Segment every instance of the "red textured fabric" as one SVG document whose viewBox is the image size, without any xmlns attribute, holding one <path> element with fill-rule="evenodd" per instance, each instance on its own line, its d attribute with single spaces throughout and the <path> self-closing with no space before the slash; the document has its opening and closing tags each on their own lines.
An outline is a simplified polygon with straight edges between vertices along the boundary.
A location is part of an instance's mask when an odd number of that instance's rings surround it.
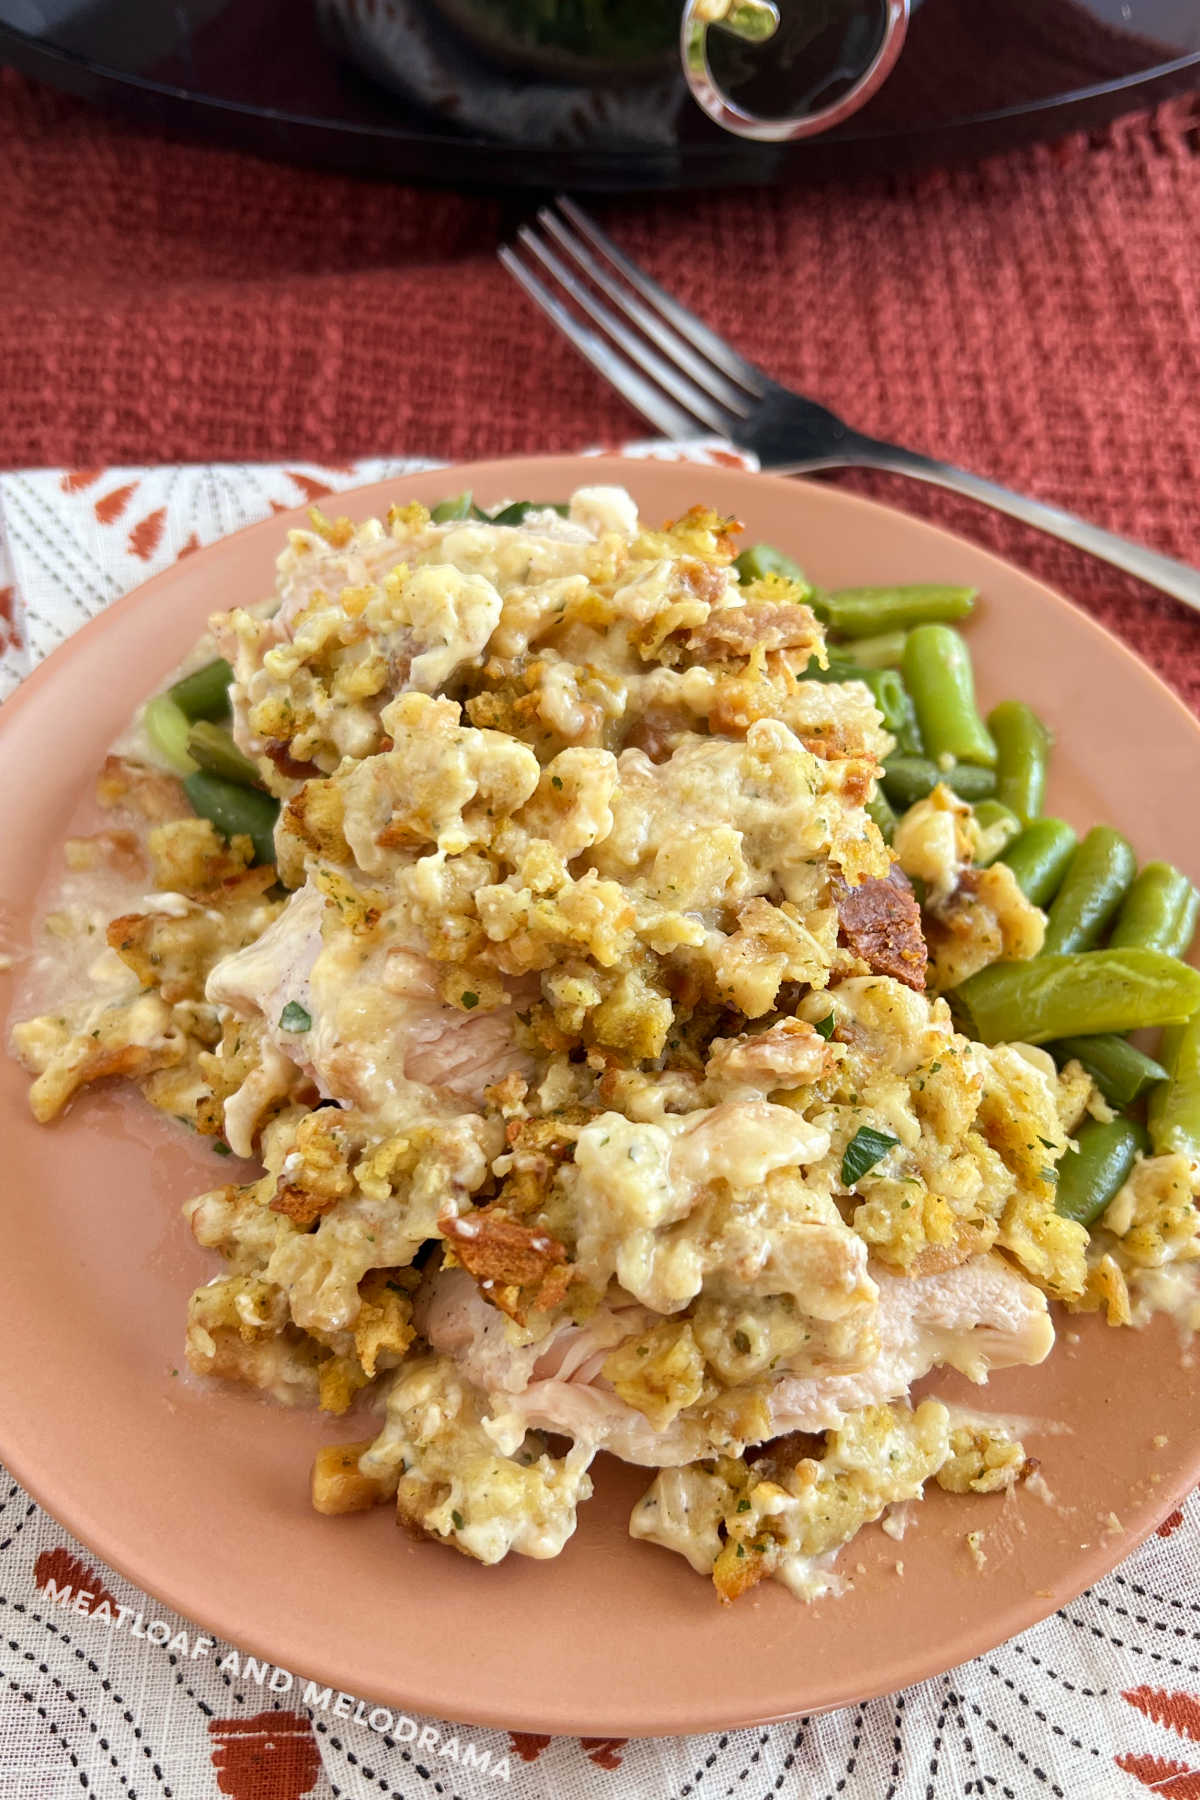
<svg viewBox="0 0 1200 1800">
<path fill-rule="evenodd" d="M 504 203 L 303 171 L 233 152 L 157 139 L 6 73 L 0 88 L 0 466 L 302 456 L 318 459 L 403 451 L 457 458 L 621 442 L 646 430 L 530 308 L 494 259 L 495 246 L 517 214 Z M 1092 138 L 1024 150 L 971 167 L 852 179 L 802 190 L 610 200 L 597 208 L 631 253 L 778 377 L 827 401 L 860 427 L 968 466 L 1194 562 L 1200 558 L 1200 103 L 1186 101 Z M 1180 606 L 985 510 L 883 477 L 843 479 L 972 534 L 1065 589 L 1131 641 L 1200 711 L 1200 622 Z"/>
</svg>

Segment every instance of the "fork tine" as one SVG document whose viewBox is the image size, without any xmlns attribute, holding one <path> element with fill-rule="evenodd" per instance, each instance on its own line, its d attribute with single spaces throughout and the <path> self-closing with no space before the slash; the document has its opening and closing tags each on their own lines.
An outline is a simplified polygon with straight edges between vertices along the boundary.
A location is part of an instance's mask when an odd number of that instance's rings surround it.
<svg viewBox="0 0 1200 1800">
<path fill-rule="evenodd" d="M 700 387 L 739 417 L 746 417 L 752 401 L 745 389 L 726 379 L 655 311 L 646 304 L 587 249 L 585 245 L 549 207 L 542 207 L 537 214 L 539 222 L 597 287 L 610 297 L 624 314 L 675 363 L 685 370 Z"/>
<path fill-rule="evenodd" d="M 680 335 L 705 354 L 716 367 L 744 387 L 753 397 L 763 397 L 770 381 L 764 371 L 744 358 L 626 256 L 598 225 L 567 196 L 559 195 L 556 202 L 559 209 L 621 273 L 634 288 L 673 325 Z"/>
<path fill-rule="evenodd" d="M 607 341 L 572 313 L 508 246 L 502 246 L 498 253 L 502 264 L 570 342 L 625 398 L 650 424 L 670 438 L 683 439 L 706 435 L 705 429 L 650 382 Z"/>
<path fill-rule="evenodd" d="M 672 364 L 661 357 L 585 286 L 553 251 L 545 245 L 529 227 L 521 227 L 517 240 L 542 264 L 577 305 L 592 318 L 601 329 L 675 401 L 714 431 L 726 437 L 736 425 L 738 419 L 702 391 Z"/>
</svg>

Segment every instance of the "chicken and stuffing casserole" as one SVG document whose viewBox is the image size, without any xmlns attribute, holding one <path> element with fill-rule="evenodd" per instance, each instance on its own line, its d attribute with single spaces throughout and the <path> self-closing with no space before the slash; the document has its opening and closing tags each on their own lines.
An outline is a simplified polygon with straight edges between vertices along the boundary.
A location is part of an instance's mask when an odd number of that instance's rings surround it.
<svg viewBox="0 0 1200 1800">
<path fill-rule="evenodd" d="M 312 1500 L 326 1514 L 389 1503 L 405 1525 L 481 1561 L 558 1555 L 573 1531 L 600 1450 L 646 1468 L 649 1484 L 629 1523 L 632 1536 L 678 1551 L 729 1600 L 769 1576 L 807 1597 L 836 1585 L 833 1561 L 860 1528 L 934 1483 L 956 1494 L 992 1493 L 1022 1479 L 1030 1460 L 1010 1430 L 911 1391 L 942 1366 L 983 1383 L 991 1370 L 1042 1361 L 1055 1343 L 1049 1300 L 1137 1323 L 1151 1308 L 1195 1304 L 1197 1164 L 1184 1145 L 1152 1153 L 1142 1125 L 1119 1120 L 1086 1053 L 1057 1055 L 1058 1026 L 996 1042 L 994 980 L 1036 965 L 1056 979 L 1077 945 L 1039 959 L 1047 921 L 972 782 L 989 758 L 925 742 L 936 768 L 895 823 L 884 793 L 922 779 L 870 659 L 825 647 L 830 608 L 785 559 L 737 551 L 737 523 L 699 507 L 660 529 L 645 526 L 625 491 L 592 486 L 561 506 L 396 505 L 384 521 L 324 520 L 290 533 L 271 602 L 221 613 L 180 681 L 149 705 L 99 777 L 105 828 L 68 843 L 66 896 L 46 927 L 87 978 L 12 1033 L 39 1120 L 52 1121 L 86 1084 L 114 1076 L 262 1174 L 197 1195 L 185 1208 L 192 1232 L 221 1262 L 188 1304 L 186 1351 L 192 1370 L 354 1418 L 345 1444 L 316 1456 Z M 1092 1127 L 1140 1132 L 1100 1215 L 1062 1206 L 1058 1178 Z M 1157 1002 L 1156 1022 L 1183 1020 L 1198 1003 L 1178 962 L 1184 996 Z M 1134 967 L 1143 997 L 1163 970 Z"/>
</svg>

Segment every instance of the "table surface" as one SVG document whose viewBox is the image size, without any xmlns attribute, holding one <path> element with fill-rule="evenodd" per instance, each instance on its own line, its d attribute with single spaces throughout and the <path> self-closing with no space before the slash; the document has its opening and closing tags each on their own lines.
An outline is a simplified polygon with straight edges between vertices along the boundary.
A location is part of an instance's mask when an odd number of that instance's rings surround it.
<svg viewBox="0 0 1200 1800">
<path fill-rule="evenodd" d="M 520 215 L 500 199 L 462 197 L 300 170 L 213 148 L 158 140 L 9 73 L 0 80 L 0 322 L 0 467 L 420 454 L 451 459 L 621 443 L 638 433 L 633 416 L 514 291 L 494 252 Z M 975 469 L 1190 560 L 1200 560 L 1200 262 L 1200 100 L 1185 99 L 1107 130 L 964 167 L 824 183 L 809 189 L 609 201 L 598 210 L 626 248 L 775 376 L 831 404 L 859 427 Z M 969 532 L 1070 592 L 1133 640 L 1196 706 L 1200 677 L 1183 608 L 1144 597 L 1131 582 L 978 508 L 879 477 L 871 489 Z"/>
</svg>

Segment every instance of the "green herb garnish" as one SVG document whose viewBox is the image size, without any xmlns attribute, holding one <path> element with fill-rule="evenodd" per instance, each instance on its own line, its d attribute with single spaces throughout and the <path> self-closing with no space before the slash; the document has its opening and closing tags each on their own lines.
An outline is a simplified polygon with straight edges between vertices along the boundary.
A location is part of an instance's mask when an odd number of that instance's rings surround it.
<svg viewBox="0 0 1200 1800">
<path fill-rule="evenodd" d="M 889 1134 L 864 1126 L 857 1130 L 845 1149 L 841 1167 L 841 1178 L 844 1186 L 850 1188 L 894 1148 L 898 1145 L 899 1139 Z"/>
</svg>

